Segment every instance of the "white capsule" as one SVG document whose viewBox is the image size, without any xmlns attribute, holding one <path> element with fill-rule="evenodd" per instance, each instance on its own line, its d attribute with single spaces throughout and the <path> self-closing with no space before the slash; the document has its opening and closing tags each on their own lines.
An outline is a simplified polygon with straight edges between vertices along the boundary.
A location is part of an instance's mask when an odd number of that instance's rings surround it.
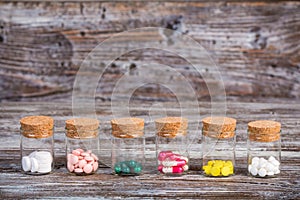
<svg viewBox="0 0 300 200">
<path fill-rule="evenodd" d="M 250 173 L 254 176 L 256 176 L 258 172 L 257 168 L 252 166 L 250 170 Z"/>
<path fill-rule="evenodd" d="M 39 168 L 38 162 L 37 159 L 34 158 L 30 158 L 31 164 L 31 172 L 37 172 Z"/>
<path fill-rule="evenodd" d="M 29 156 L 24 156 L 22 159 L 22 167 L 25 172 L 32 170 L 31 169 L 31 162 Z"/>
<path fill-rule="evenodd" d="M 267 172 L 264 168 L 260 168 L 262 169 L 259 169 L 258 173 L 260 177 L 265 177 L 267 173 Z"/>
<path fill-rule="evenodd" d="M 274 172 L 272 171 L 268 172 L 267 173 L 268 176 L 273 176 L 274 174 Z"/>
</svg>

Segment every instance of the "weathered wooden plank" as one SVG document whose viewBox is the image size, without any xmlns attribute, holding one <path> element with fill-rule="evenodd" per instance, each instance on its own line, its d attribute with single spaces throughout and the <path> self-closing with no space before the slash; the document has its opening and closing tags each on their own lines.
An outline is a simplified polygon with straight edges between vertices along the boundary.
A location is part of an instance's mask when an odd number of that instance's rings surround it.
<svg viewBox="0 0 300 200">
<path fill-rule="evenodd" d="M 143 1 L 125 2 L 74 2 L 70 1 L 62 2 L 16 2 L 0 2 L 0 89 L 7 92 L 0 92 L 0 100 L 11 99 L 19 100 L 31 98 L 35 100 L 60 99 L 70 98 L 75 75 L 83 58 L 98 44 L 116 33 L 136 28 L 147 26 L 170 28 L 179 34 L 188 35 L 197 41 L 207 49 L 219 66 L 226 90 L 229 99 L 237 99 L 247 100 L 259 97 L 274 97 L 299 99 L 300 77 L 299 43 L 300 35 L 300 3 L 292 1 L 263 2 L 240 1 L 224 2 L 218 1 L 208 2 L 147 2 Z M 209 99 L 209 94 L 202 76 L 188 63 L 184 60 L 167 52 L 152 50 L 131 52 L 119 58 L 108 68 L 97 89 L 97 98 L 104 100 L 109 100 L 116 81 L 127 71 L 133 67 L 138 70 L 142 70 L 140 61 L 145 62 L 154 61 L 169 65 L 185 76 L 189 80 L 199 99 Z M 172 98 L 171 94 L 162 87 L 147 85 L 139 90 L 136 94 L 137 98 L 144 99 L 148 97 L 155 100 Z M 112 51 L 107 51 L 107 54 L 99 55 L 99 60 L 107 61 L 107 57 L 111 55 Z M 155 95 L 149 97 L 149 91 Z M 140 39 L 146 40 L 147 36 Z"/>
</svg>

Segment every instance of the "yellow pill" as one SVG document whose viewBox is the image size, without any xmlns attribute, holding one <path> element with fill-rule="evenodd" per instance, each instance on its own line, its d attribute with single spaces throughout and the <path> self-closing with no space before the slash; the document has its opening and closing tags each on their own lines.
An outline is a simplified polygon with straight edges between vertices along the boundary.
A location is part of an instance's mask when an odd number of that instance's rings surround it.
<svg viewBox="0 0 300 200">
<path fill-rule="evenodd" d="M 206 175 L 210 175 L 211 171 L 211 166 L 205 166 L 204 171 Z"/>
<path fill-rule="evenodd" d="M 218 162 L 214 164 L 213 167 L 222 168 L 223 167 L 223 163 L 222 162 Z"/>
<path fill-rule="evenodd" d="M 208 161 L 207 165 L 211 166 L 216 162 L 212 160 L 211 160 L 209 161 Z"/>
<path fill-rule="evenodd" d="M 214 176 L 219 176 L 220 174 L 220 168 L 216 167 L 212 167 L 210 171 L 211 175 Z"/>
<path fill-rule="evenodd" d="M 227 176 L 232 173 L 231 172 L 230 168 L 225 166 L 225 167 L 222 168 L 221 172 L 223 176 Z"/>
<path fill-rule="evenodd" d="M 226 164 L 230 165 L 234 166 L 233 165 L 232 161 L 228 160 L 227 162 L 226 160 Z"/>
</svg>

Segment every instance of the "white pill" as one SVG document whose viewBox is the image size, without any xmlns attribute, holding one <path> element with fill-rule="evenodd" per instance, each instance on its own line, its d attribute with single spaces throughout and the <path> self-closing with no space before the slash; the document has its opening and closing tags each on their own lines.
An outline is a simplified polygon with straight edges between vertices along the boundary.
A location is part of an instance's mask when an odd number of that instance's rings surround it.
<svg viewBox="0 0 300 200">
<path fill-rule="evenodd" d="M 39 162 L 40 163 L 51 163 L 53 159 L 51 153 L 46 151 L 39 151 L 41 152 L 36 152 L 35 157 Z"/>
<path fill-rule="evenodd" d="M 271 172 L 267 172 L 268 177 L 269 176 L 273 176 L 274 174 L 274 172 L 272 170 Z"/>
<path fill-rule="evenodd" d="M 277 171 L 273 174 L 280 174 L 280 170 L 278 168 Z"/>
<path fill-rule="evenodd" d="M 253 162 L 251 163 L 252 167 L 253 167 L 257 168 L 259 164 L 259 162 Z"/>
<path fill-rule="evenodd" d="M 257 168 L 252 166 L 250 170 L 250 173 L 254 176 L 256 176 L 258 172 Z"/>
<path fill-rule="evenodd" d="M 34 158 L 30 158 L 31 164 L 31 172 L 37 172 L 39 168 L 38 162 L 37 159 Z"/>
<path fill-rule="evenodd" d="M 265 158 L 261 157 L 260 159 L 259 157 L 259 163 L 263 163 L 267 161 Z"/>
<path fill-rule="evenodd" d="M 258 157 L 254 157 L 253 159 L 252 157 L 252 163 L 256 163 L 257 162 L 258 163 L 259 162 L 259 158 Z"/>
<path fill-rule="evenodd" d="M 22 167 L 25 172 L 32 170 L 31 169 L 31 164 L 30 157 L 28 156 L 24 156 L 22 159 Z"/>
<path fill-rule="evenodd" d="M 47 173 L 51 172 L 52 167 L 51 164 L 43 164 L 39 165 L 39 167 L 38 172 L 41 173 Z"/>
<path fill-rule="evenodd" d="M 265 177 L 267 173 L 267 172 L 264 168 L 260 168 L 262 169 L 259 169 L 258 173 L 260 177 Z"/>
<path fill-rule="evenodd" d="M 271 156 L 270 156 L 268 160 L 271 161 L 276 160 L 275 157 Z"/>
<path fill-rule="evenodd" d="M 29 155 L 30 158 L 35 157 L 37 151 L 35 151 L 31 153 Z"/>
<path fill-rule="evenodd" d="M 273 160 L 271 161 L 273 165 L 278 166 L 280 165 L 280 162 L 279 161 L 275 159 L 276 160 Z"/>
<path fill-rule="evenodd" d="M 265 170 L 266 168 L 267 172 L 273 172 L 274 171 L 274 167 L 273 164 L 269 163 L 267 163 Z"/>
<path fill-rule="evenodd" d="M 250 174 L 252 166 L 252 165 L 250 165 L 252 164 L 248 165 L 248 171 Z"/>
<path fill-rule="evenodd" d="M 261 161 L 257 167 L 258 169 L 265 168 L 267 164 L 267 162 Z"/>
</svg>

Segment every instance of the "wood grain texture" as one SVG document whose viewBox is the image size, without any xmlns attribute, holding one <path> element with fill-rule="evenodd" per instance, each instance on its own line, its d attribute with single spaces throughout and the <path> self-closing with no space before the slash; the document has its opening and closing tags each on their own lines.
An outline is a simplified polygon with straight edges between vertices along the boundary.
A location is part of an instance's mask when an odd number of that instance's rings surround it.
<svg viewBox="0 0 300 200">
<path fill-rule="evenodd" d="M 33 2 L 14 1 L 14 2 L 0 2 L 0 91 L 0 97 L 1 101 L 12 100 L 21 100 L 32 101 L 59 99 L 70 99 L 75 75 L 82 61 L 96 45 L 113 35 L 128 30 L 148 26 L 169 28 L 180 34 L 187 35 L 193 38 L 206 48 L 218 65 L 224 82 L 228 98 L 234 100 L 250 101 L 259 98 L 292 98 L 296 100 L 300 99 L 300 11 L 300 3 L 295 1 L 229 1 L 195 2 L 171 1 L 163 2 L 159 1 L 107 2 L 99 1 L 79 2 L 69 1 L 49 2 Z M 115 84 L 122 74 L 131 70 L 141 70 L 140 62 L 154 61 L 171 66 L 186 77 L 190 82 L 200 100 L 208 100 L 209 96 L 205 82 L 192 66 L 184 60 L 167 52 L 154 50 L 140 50 L 123 55 L 109 66 L 97 89 L 97 98 L 104 100 L 109 100 Z M 140 89 L 136 94 L 137 98 L 142 99 L 163 100 L 174 97 L 162 87 L 150 84 Z M 99 60 L 105 61 L 111 52 L 107 50 L 107 54 L 99 55 Z"/>
<path fill-rule="evenodd" d="M 64 164 L 64 121 L 72 116 L 71 109 L 71 102 L 50 102 L 44 103 L 38 102 L 32 103 L 28 102 L 16 103 L 1 103 L 0 128 L 0 199 L 39 198 L 45 199 L 52 198 L 88 197 L 93 198 L 126 198 L 130 199 L 151 198 L 168 199 L 166 198 L 189 199 L 193 198 L 212 199 L 220 198 L 235 199 L 300 199 L 300 164 L 299 160 L 300 142 L 300 133 L 299 129 L 300 121 L 300 104 L 262 103 L 228 103 L 228 116 L 238 118 L 237 131 L 237 149 L 236 175 L 229 178 L 206 178 L 196 170 L 191 170 L 188 175 L 180 177 L 164 177 L 151 172 L 135 177 L 120 177 L 112 175 L 110 169 L 102 165 L 97 174 L 83 177 L 68 174 Z M 24 116 L 29 115 L 42 114 L 54 117 L 55 121 L 55 169 L 52 174 L 43 176 L 31 176 L 22 174 L 20 170 L 19 141 L 19 119 Z M 282 167 L 280 177 L 271 179 L 251 178 L 246 175 L 246 125 L 250 120 L 269 119 L 280 121 L 282 125 Z M 154 109 L 152 116 L 149 116 L 149 102 L 136 104 L 131 109 L 131 115 L 144 118 L 146 123 L 146 146 L 148 158 L 155 157 L 154 150 L 154 133 L 151 128 L 153 123 L 150 119 L 156 118 L 159 111 Z M 98 117 L 101 122 L 101 138 L 106 134 L 110 134 L 109 120 L 113 117 L 111 111 L 110 103 L 105 103 L 98 101 L 96 105 Z M 201 140 L 195 140 L 191 151 L 192 157 L 190 162 L 194 165 L 200 164 L 199 153 Z M 210 114 L 210 104 L 206 102 L 200 102 L 201 118 Z M 171 102 L 164 106 L 172 112 L 176 112 L 178 105 Z M 108 155 L 101 154 L 101 162 L 107 162 L 103 160 Z M 202 138 L 200 133 L 191 132 L 190 134 L 200 134 L 196 137 Z M 196 120 L 198 116 L 188 116 Z M 191 125 L 197 122 L 192 120 Z"/>
</svg>

